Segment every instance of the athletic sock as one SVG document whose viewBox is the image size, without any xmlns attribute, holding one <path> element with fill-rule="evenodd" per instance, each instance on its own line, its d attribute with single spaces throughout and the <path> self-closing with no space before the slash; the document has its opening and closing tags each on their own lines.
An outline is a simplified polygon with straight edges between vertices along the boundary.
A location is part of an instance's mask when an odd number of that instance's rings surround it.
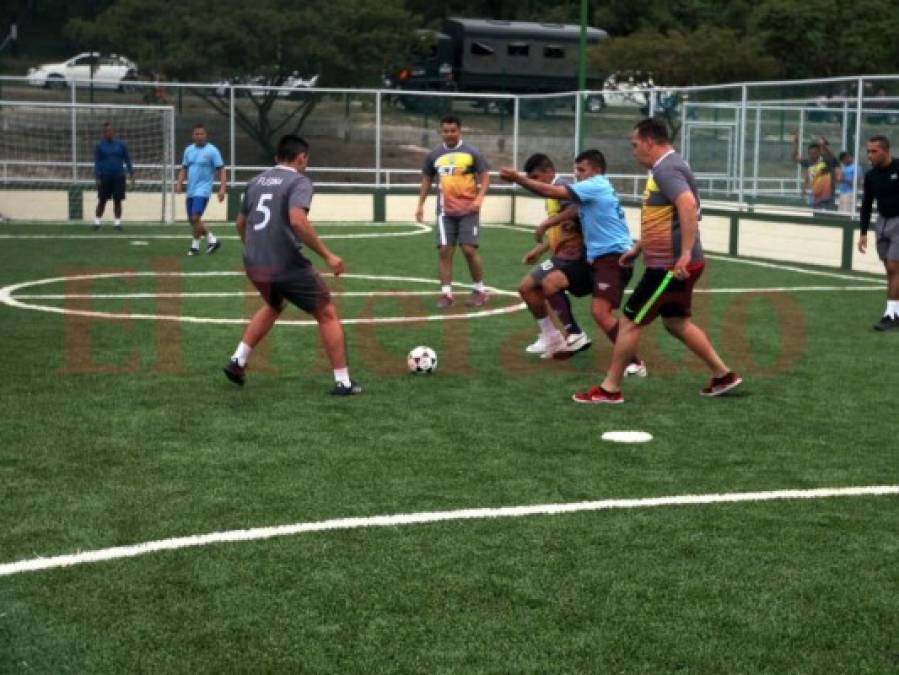
<svg viewBox="0 0 899 675">
<path fill-rule="evenodd" d="M 549 304 L 560 320 L 569 335 L 582 333 L 583 331 L 575 320 L 571 307 L 570 300 L 567 293 L 561 291 L 554 294 L 548 298 Z"/>
<path fill-rule="evenodd" d="M 334 369 L 333 373 L 334 373 L 335 382 L 339 383 L 346 387 L 350 387 L 351 385 L 348 368 L 341 368 L 337 369 Z"/>
<path fill-rule="evenodd" d="M 899 300 L 887 300 L 887 307 L 885 316 L 899 317 Z"/>
<path fill-rule="evenodd" d="M 248 361 L 252 348 L 244 342 L 240 342 L 235 352 L 232 357 L 233 361 L 235 359 L 240 367 L 245 367 Z"/>
<path fill-rule="evenodd" d="M 94 223 L 97 226 L 101 225 L 101 218 L 95 216 Z"/>
<path fill-rule="evenodd" d="M 116 227 L 120 227 L 121 225 L 121 220 L 119 219 L 115 219 L 114 222 L 114 226 Z"/>
<path fill-rule="evenodd" d="M 441 291 L 443 295 L 452 297 L 452 286 L 450 285 L 442 285 L 441 287 Z"/>
<path fill-rule="evenodd" d="M 473 283 L 473 289 L 475 292 L 484 293 L 485 291 L 485 285 L 482 279 L 481 281 L 477 281 Z"/>
<path fill-rule="evenodd" d="M 191 248 L 197 250 L 199 250 L 201 240 L 198 238 L 193 238 Z"/>
<path fill-rule="evenodd" d="M 553 339 L 560 333 L 549 317 L 545 317 L 537 320 L 542 336 L 546 339 Z"/>
<path fill-rule="evenodd" d="M 211 231 L 207 233 L 207 242 L 210 246 L 215 244 L 217 240 L 213 233 Z"/>
</svg>

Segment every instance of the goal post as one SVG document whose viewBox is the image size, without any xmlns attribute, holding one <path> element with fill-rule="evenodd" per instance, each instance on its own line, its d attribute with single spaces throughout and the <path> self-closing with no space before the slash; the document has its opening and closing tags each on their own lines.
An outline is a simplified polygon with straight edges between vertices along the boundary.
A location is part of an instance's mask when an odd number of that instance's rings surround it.
<svg viewBox="0 0 899 675">
<path fill-rule="evenodd" d="M 96 144 L 100 141 L 104 123 L 109 122 L 115 131 L 115 138 L 126 143 L 134 170 L 135 184 L 129 187 L 125 210 L 125 219 L 164 222 L 174 222 L 174 108 L 170 106 L 146 106 L 36 102 L 0 100 L 0 184 L 5 189 L 56 189 L 91 193 L 95 188 L 94 161 Z"/>
</svg>

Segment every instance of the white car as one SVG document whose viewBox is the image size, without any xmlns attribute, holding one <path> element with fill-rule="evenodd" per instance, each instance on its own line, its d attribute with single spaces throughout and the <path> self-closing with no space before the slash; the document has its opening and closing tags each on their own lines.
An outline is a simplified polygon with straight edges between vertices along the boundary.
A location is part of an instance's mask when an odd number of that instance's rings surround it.
<svg viewBox="0 0 899 675">
<path fill-rule="evenodd" d="M 238 89 L 237 92 L 248 91 L 255 97 L 263 97 L 267 91 L 263 87 L 266 80 L 261 76 L 237 78 L 230 80 L 217 82 L 216 94 L 224 97 L 231 85 L 245 87 L 259 84 L 261 88 L 250 88 Z M 313 88 L 318 84 L 319 74 L 314 75 L 307 79 L 301 78 L 296 70 L 286 78 L 277 93 L 277 97 L 287 97 L 301 89 Z"/>
<path fill-rule="evenodd" d="M 48 88 L 69 86 L 74 80 L 77 86 L 120 89 L 125 81 L 137 79 L 138 68 L 135 63 L 124 57 L 113 54 L 105 55 L 95 52 L 84 52 L 62 63 L 46 64 L 30 69 L 28 73 L 29 85 Z"/>
</svg>

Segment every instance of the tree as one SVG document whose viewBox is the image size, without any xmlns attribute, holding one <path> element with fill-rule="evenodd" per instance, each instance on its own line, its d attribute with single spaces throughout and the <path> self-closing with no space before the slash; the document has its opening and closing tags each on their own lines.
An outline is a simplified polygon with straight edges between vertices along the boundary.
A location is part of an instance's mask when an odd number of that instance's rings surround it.
<svg viewBox="0 0 899 675">
<path fill-rule="evenodd" d="M 146 73 L 158 72 L 183 81 L 251 81 L 256 85 L 281 86 L 294 71 L 306 76 L 320 74 L 319 86 L 377 86 L 384 68 L 408 41 L 413 22 L 398 0 L 309 0 L 290 4 L 273 0 L 236 1 L 222 0 L 211 13 L 207 2 L 192 0 L 171 3 L 166 0 L 119 0 L 92 21 L 76 19 L 69 23 L 68 33 L 85 43 L 122 52 L 136 59 Z M 277 135 L 299 131 L 321 97 L 309 91 L 291 97 L 292 109 L 284 114 L 285 100 L 275 91 L 264 90 L 261 96 L 246 90 L 255 114 L 235 109 L 236 123 L 258 142 L 267 156 L 273 155 Z M 230 97 L 211 88 L 197 88 L 193 91 L 222 115 L 230 115 Z M 272 110 L 279 101 L 280 117 L 275 121 Z"/>
</svg>

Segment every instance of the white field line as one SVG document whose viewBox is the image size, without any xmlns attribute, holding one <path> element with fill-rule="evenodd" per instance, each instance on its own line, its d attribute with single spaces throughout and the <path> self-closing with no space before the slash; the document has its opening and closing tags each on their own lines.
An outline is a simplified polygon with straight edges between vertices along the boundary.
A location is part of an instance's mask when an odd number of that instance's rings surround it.
<svg viewBox="0 0 899 675">
<path fill-rule="evenodd" d="M 610 499 L 597 501 L 494 508 L 482 508 L 334 519 L 277 526 L 218 532 L 167 539 L 51 557 L 32 559 L 0 564 L 0 576 L 8 576 L 16 574 L 133 557 L 159 552 L 224 543 L 255 541 L 315 532 L 382 527 L 388 527 L 470 520 L 512 518 L 544 515 L 554 515 L 620 509 L 632 509 L 665 506 L 721 504 L 844 497 L 899 495 L 899 485 L 852 487 L 675 496 L 633 499 Z"/>
</svg>

